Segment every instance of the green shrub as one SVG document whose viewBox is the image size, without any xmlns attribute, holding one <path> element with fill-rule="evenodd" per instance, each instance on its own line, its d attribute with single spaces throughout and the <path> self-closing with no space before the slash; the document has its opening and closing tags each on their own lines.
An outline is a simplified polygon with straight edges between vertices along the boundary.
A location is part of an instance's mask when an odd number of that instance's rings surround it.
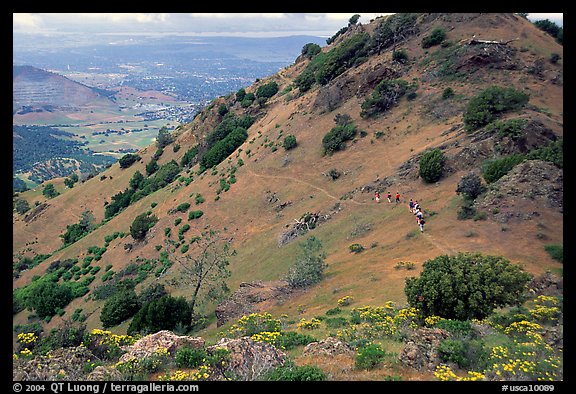
<svg viewBox="0 0 576 394">
<path fill-rule="evenodd" d="M 445 158 L 443 152 L 439 149 L 434 149 L 424 153 L 420 159 L 419 166 L 419 173 L 423 180 L 427 183 L 433 183 L 438 181 L 442 176 Z"/>
<path fill-rule="evenodd" d="M 157 223 L 158 219 L 155 215 L 151 215 L 148 213 L 142 213 L 135 218 L 130 227 L 130 233 L 132 237 L 136 240 L 141 240 L 145 238 L 147 232 L 151 228 Z"/>
<path fill-rule="evenodd" d="M 386 356 L 386 352 L 382 349 L 381 345 L 373 343 L 368 344 L 359 348 L 356 355 L 355 362 L 355 368 L 368 370 L 373 369 L 384 360 Z"/>
<path fill-rule="evenodd" d="M 443 28 L 439 27 L 436 27 L 429 36 L 425 36 L 422 40 L 421 44 L 423 48 L 427 48 L 440 44 L 445 38 L 445 32 Z"/>
<path fill-rule="evenodd" d="M 342 174 L 343 173 L 334 168 L 333 168 L 328 171 L 328 175 L 333 181 L 339 178 Z"/>
<path fill-rule="evenodd" d="M 301 251 L 294 264 L 289 270 L 286 279 L 290 286 L 294 288 L 302 287 L 306 287 L 319 282 L 323 277 L 324 270 L 328 266 L 325 262 L 326 255 L 323 251 L 322 243 L 316 237 L 312 236 L 305 241 L 299 244 Z"/>
<path fill-rule="evenodd" d="M 259 86 L 256 91 L 256 96 L 259 98 L 269 99 L 277 93 L 279 89 L 278 84 L 274 81 L 269 82 L 269 83 Z"/>
<path fill-rule="evenodd" d="M 395 105 L 404 94 L 409 90 L 409 83 L 401 79 L 391 80 L 384 79 L 375 88 L 370 96 L 366 97 L 365 101 L 361 104 L 361 117 L 368 118 L 387 111 Z"/>
<path fill-rule="evenodd" d="M 450 87 L 448 87 L 443 90 L 442 97 L 443 100 L 446 100 L 453 97 L 454 95 L 454 90 Z"/>
<path fill-rule="evenodd" d="M 34 309 L 38 317 L 42 319 L 53 316 L 57 313 L 57 310 L 61 309 L 68 305 L 74 297 L 73 290 L 69 285 L 65 284 L 64 285 L 53 282 L 48 278 L 44 280 L 40 279 L 28 285 L 26 291 L 27 295 L 23 297 L 26 307 Z"/>
<path fill-rule="evenodd" d="M 464 114 L 464 118 L 465 130 L 470 132 L 478 129 L 490 123 L 495 120 L 496 115 L 505 112 L 520 109 L 529 102 L 529 95 L 513 88 L 504 88 L 497 86 L 493 86 L 484 90 L 479 94 L 471 99 Z"/>
<path fill-rule="evenodd" d="M 138 298 L 133 288 L 129 288 L 118 292 L 106 300 L 102 309 L 100 319 L 104 328 L 107 328 L 115 326 L 121 323 L 125 320 L 133 316 L 138 310 L 140 306 L 138 300 Z"/>
<path fill-rule="evenodd" d="M 186 202 L 181 204 L 180 204 L 176 207 L 176 211 L 183 212 L 187 211 L 190 206 L 190 203 Z"/>
<path fill-rule="evenodd" d="M 344 150 L 346 146 L 346 142 L 353 139 L 357 132 L 357 127 L 351 123 L 346 125 L 338 125 L 333 128 L 323 137 L 322 141 L 322 145 L 326 154 L 330 155 L 339 150 Z"/>
<path fill-rule="evenodd" d="M 272 381 L 322 381 L 326 380 L 326 374 L 319 367 L 311 365 L 297 366 L 290 362 L 288 362 L 281 366 L 276 368 L 266 374 L 265 380 Z"/>
<path fill-rule="evenodd" d="M 528 160 L 541 160 L 550 162 L 559 168 L 563 168 L 563 139 L 559 137 L 559 139 L 548 144 L 537 148 L 532 150 L 525 155 Z"/>
<path fill-rule="evenodd" d="M 120 168 L 126 168 L 130 167 L 133 163 L 141 159 L 140 155 L 129 153 L 127 153 L 119 159 L 119 164 Z"/>
<path fill-rule="evenodd" d="M 301 51 L 301 55 L 309 59 L 313 58 L 316 55 L 321 52 L 321 48 L 318 44 L 314 43 L 308 43 L 303 46 L 303 47 Z"/>
<path fill-rule="evenodd" d="M 420 277 L 407 278 L 404 290 L 410 305 L 420 310 L 424 316 L 434 315 L 450 319 L 467 320 L 474 318 L 482 319 L 490 315 L 496 308 L 518 304 L 522 299 L 525 287 L 533 275 L 526 272 L 518 265 L 512 264 L 504 258 L 499 256 L 485 256 L 478 253 L 460 253 L 454 256 L 442 255 L 424 262 Z"/>
<path fill-rule="evenodd" d="M 336 46 L 327 52 L 318 52 L 311 60 L 303 71 L 294 81 L 295 86 L 302 92 L 309 90 L 315 83 L 322 85 L 326 84 L 348 69 L 357 65 L 365 59 L 368 53 L 370 36 L 366 33 L 360 33 L 342 41 L 340 45 Z"/>
<path fill-rule="evenodd" d="M 203 348 L 196 348 L 184 347 L 177 350 L 175 354 L 175 362 L 178 368 L 195 368 L 203 364 L 204 364 L 207 354 L 206 350 Z"/>
<path fill-rule="evenodd" d="M 23 199 L 17 199 L 15 203 L 14 208 L 18 214 L 23 214 L 29 210 L 30 210 L 30 206 L 27 200 Z"/>
<path fill-rule="evenodd" d="M 461 368 L 479 370 L 486 369 L 489 355 L 489 351 L 485 349 L 483 342 L 478 340 L 460 339 L 445 339 L 438 345 L 438 351 L 441 361 L 446 362 L 451 362 L 455 363 Z"/>
<path fill-rule="evenodd" d="M 481 167 L 482 173 L 484 179 L 488 184 L 496 181 L 513 169 L 516 165 L 526 160 L 525 156 L 521 154 L 514 154 L 510 155 L 504 156 L 500 158 L 488 160 L 482 163 Z"/>
<path fill-rule="evenodd" d="M 317 339 L 307 334 L 302 334 L 298 332 L 290 331 L 283 331 L 278 339 L 278 343 L 281 349 L 289 350 L 294 348 L 298 346 L 304 346 L 310 343 L 318 341 Z"/>
<path fill-rule="evenodd" d="M 392 59 L 400 63 L 404 63 L 407 61 L 408 57 L 405 51 L 403 50 L 394 50 L 392 54 Z"/>
<path fill-rule="evenodd" d="M 476 213 L 476 208 L 472 205 L 474 204 L 474 200 L 466 196 L 465 197 L 462 205 L 460 208 L 457 213 L 457 218 L 460 220 L 464 220 L 473 218 Z"/>
<path fill-rule="evenodd" d="M 205 198 L 199 193 L 197 193 L 195 197 L 195 201 L 196 205 L 197 205 L 201 204 L 205 202 Z"/>
<path fill-rule="evenodd" d="M 481 182 L 480 176 L 473 172 L 470 173 L 462 177 L 459 182 L 456 191 L 458 194 L 462 193 L 466 197 L 472 200 L 476 199 L 477 196 L 481 194 L 483 190 Z"/>
<path fill-rule="evenodd" d="M 183 156 L 180 162 L 181 167 L 185 167 L 191 164 L 193 160 L 196 156 L 197 155 L 199 150 L 199 146 L 195 144 L 195 146 L 189 149 Z"/>
<path fill-rule="evenodd" d="M 238 127 L 224 138 L 215 143 L 202 157 L 200 161 L 200 171 L 202 172 L 206 169 L 214 167 L 224 160 L 240 146 L 245 142 L 248 136 L 246 129 Z"/>
<path fill-rule="evenodd" d="M 445 330 L 456 336 L 468 336 L 472 335 L 474 331 L 470 321 L 465 321 L 450 319 L 443 319 L 438 321 L 434 326 Z"/>
<path fill-rule="evenodd" d="M 544 249 L 550 256 L 552 258 L 562 263 L 563 263 L 563 245 L 551 244 L 549 245 L 545 245 Z"/>
<path fill-rule="evenodd" d="M 296 137 L 293 135 L 289 135 L 285 137 L 283 142 L 283 146 L 285 150 L 289 150 L 295 148 L 297 145 Z"/>
<path fill-rule="evenodd" d="M 127 331 L 129 335 L 141 332 L 147 333 L 151 333 L 163 330 L 174 330 L 178 323 L 186 327 L 190 326 L 192 310 L 188 302 L 182 297 L 175 298 L 169 295 L 167 295 L 145 304 L 136 314 L 130 324 Z"/>
<path fill-rule="evenodd" d="M 510 137 L 516 139 L 524 134 L 523 133 L 529 120 L 521 118 L 516 119 L 502 120 L 497 120 L 487 125 L 484 129 L 489 133 L 496 134 L 499 138 L 506 137 Z"/>
<path fill-rule="evenodd" d="M 188 219 L 189 220 L 191 220 L 199 218 L 203 216 L 203 211 L 199 210 L 197 210 L 189 212 Z"/>
<path fill-rule="evenodd" d="M 59 193 L 56 189 L 54 185 L 55 184 L 49 183 L 51 184 L 46 184 L 43 189 L 42 194 L 46 197 L 50 199 L 51 198 L 53 198 L 59 195 Z"/>
</svg>

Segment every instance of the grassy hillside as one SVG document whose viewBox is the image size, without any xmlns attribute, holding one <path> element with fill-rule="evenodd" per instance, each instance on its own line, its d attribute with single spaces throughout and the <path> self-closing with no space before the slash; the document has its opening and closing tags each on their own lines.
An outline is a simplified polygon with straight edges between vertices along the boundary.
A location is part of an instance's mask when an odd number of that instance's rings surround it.
<svg viewBox="0 0 576 394">
<path fill-rule="evenodd" d="M 101 174 L 49 200 L 34 190 L 23 193 L 18 197 L 48 204 L 33 221 L 15 213 L 13 217 L 13 257 L 51 254 L 45 261 L 13 278 L 13 289 L 27 285 L 35 276 L 42 276 L 53 261 L 86 258 L 90 246 L 103 247 L 106 237 L 119 232 L 124 235 L 110 240 L 101 259 L 90 264 L 101 268 L 89 285 L 90 293 L 74 299 L 60 315 L 43 324 L 46 331 L 56 327 L 81 307 L 88 329 L 101 328 L 100 313 L 105 301 L 92 299 L 93 290 L 105 283 L 106 268 L 116 275 L 131 264 L 151 260 L 152 271 L 136 288 L 137 293 L 152 283 L 163 283 L 171 295 L 189 298 L 192 292 L 178 263 L 158 277 L 153 274 L 161 266 L 160 253 L 165 250 L 166 228 L 175 236 L 185 223 L 192 227 L 185 234 L 185 243 L 207 229 L 218 230 L 236 252 L 230 259 L 228 286 L 233 293 L 243 282 L 282 280 L 295 260 L 300 241 L 312 235 L 320 240 L 327 256 L 324 280 L 283 302 L 267 302 L 267 310 L 275 316 L 286 314 L 291 320 L 310 319 L 334 307 L 342 296 L 351 295 L 355 305 L 407 304 L 404 288 L 406 278 L 419 275 L 424 262 L 440 255 L 473 252 L 502 256 L 536 276 L 551 271 L 561 275 L 562 265 L 545 251 L 546 244 L 563 244 L 563 207 L 552 206 L 535 197 L 509 193 L 500 195 L 503 204 L 520 214 L 501 221 L 493 209 L 473 219 L 457 219 L 464 197 L 455 192 L 462 177 L 472 171 L 479 174 L 482 161 L 497 156 L 510 140 L 480 139 L 481 133 L 466 133 L 462 118 L 471 99 L 490 86 L 514 87 L 530 96 L 528 106 L 502 114 L 499 119 L 522 118 L 543 124 L 558 138 L 563 137 L 563 111 L 562 62 L 548 62 L 552 53 L 563 55 L 563 47 L 526 20 L 512 14 L 447 14 L 418 16 L 415 32 L 395 45 L 408 56 L 404 62 L 394 61 L 392 47 L 368 56 L 327 83 L 300 93 L 294 82 L 311 60 L 303 59 L 246 89 L 249 93 L 274 80 L 280 89 L 261 109 L 256 102 L 245 109 L 233 94 L 216 100 L 190 123 L 175 130 L 175 141 L 165 148 L 158 161 L 159 165 L 181 160 L 186 151 L 202 141 L 221 122 L 220 104 L 240 116 L 248 114 L 254 118 L 245 143 L 218 166 L 198 174 L 198 164 L 182 169 L 177 180 L 128 206 L 117 215 L 105 221 L 105 206 L 116 193 L 126 189 L 136 170 L 146 175 L 146 166 L 156 151 L 154 144 L 138 152 L 142 160 L 125 169 L 116 164 Z M 414 96 L 402 97 L 388 111 L 371 118 L 361 116 L 363 102 L 383 78 L 382 69 L 416 87 Z M 335 125 L 336 116 L 346 114 L 357 127 L 358 133 L 342 150 L 329 155 L 323 154 L 322 139 Z M 426 184 L 418 172 L 421 155 L 434 147 L 442 150 L 447 159 L 441 180 Z M 66 226 L 77 223 L 85 209 L 92 212 L 99 227 L 71 245 L 60 250 Z M 306 212 L 330 216 L 327 220 L 311 231 L 280 247 L 279 240 Z M 150 210 L 159 219 L 142 241 L 135 241 L 129 234 L 135 216 Z M 203 306 L 209 325 L 195 334 L 215 339 L 218 335 L 214 314 L 215 301 Z M 366 26 L 356 26 L 322 51 L 326 53 L 362 30 L 374 35 L 379 19 Z M 414 215 L 408 211 L 408 199 L 419 200 L 427 220 L 424 233 L 420 233 Z M 440 26 L 445 32 L 444 44 L 423 49 L 421 40 Z M 202 217 L 188 221 L 188 212 L 172 211 L 185 201 L 191 204 L 189 210 L 203 210 Z M 467 43 L 472 38 L 510 43 L 480 49 Z M 23 310 L 13 316 L 13 325 L 29 324 L 31 311 Z M 398 373 L 406 380 L 429 379 L 433 376 L 408 370 Z M 286 151 L 282 144 L 287 135 L 294 135 L 298 146 Z M 401 203 L 388 203 L 385 194 L 400 192 Z M 355 375 L 358 380 L 381 379 L 375 372 Z M 126 333 L 129 321 L 112 328 L 113 332 Z M 353 254 L 348 246 L 361 243 L 365 250 Z M 413 262 L 413 269 L 398 269 L 401 262 Z M 373 200 L 375 189 L 384 197 L 379 204 Z M 446 88 L 452 88 L 453 96 L 442 98 Z M 342 175 L 335 179 L 329 175 L 334 170 Z M 205 201 L 197 205 L 196 195 L 201 195 Z"/>
</svg>

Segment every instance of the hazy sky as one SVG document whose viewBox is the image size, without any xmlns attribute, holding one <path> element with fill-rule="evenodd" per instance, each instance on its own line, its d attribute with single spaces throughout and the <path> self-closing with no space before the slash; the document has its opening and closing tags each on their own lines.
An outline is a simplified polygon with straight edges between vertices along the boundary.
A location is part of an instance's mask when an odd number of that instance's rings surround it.
<svg viewBox="0 0 576 394">
<path fill-rule="evenodd" d="M 342 27 L 346 26 L 350 17 L 357 13 L 349 13 L 13 13 L 13 33 L 30 33 L 46 35 L 53 35 L 75 33 L 154 33 L 189 34 L 211 35 L 278 36 L 296 34 L 306 34 L 331 36 Z M 527 16 L 531 20 L 549 19 L 562 27 L 563 13 L 531 13 Z M 367 23 L 373 18 L 391 13 L 361 13 L 360 23 Z"/>
</svg>

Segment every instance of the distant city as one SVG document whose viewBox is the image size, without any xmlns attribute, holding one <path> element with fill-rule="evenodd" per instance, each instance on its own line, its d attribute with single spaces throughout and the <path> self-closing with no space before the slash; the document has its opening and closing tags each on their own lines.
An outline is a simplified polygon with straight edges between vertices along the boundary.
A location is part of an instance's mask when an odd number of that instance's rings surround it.
<svg viewBox="0 0 576 394">
<path fill-rule="evenodd" d="M 114 36 L 114 41 L 105 42 L 104 38 L 99 42 L 88 41 L 71 44 L 63 43 L 59 46 L 52 42 L 23 43 L 17 36 L 14 40 L 13 63 L 17 65 L 30 65 L 57 73 L 89 86 L 107 89 L 123 86 L 128 86 L 141 91 L 157 91 L 173 97 L 181 104 L 175 106 L 168 103 L 143 110 L 141 115 L 147 120 L 163 119 L 183 123 L 191 121 L 195 113 L 215 98 L 233 92 L 250 85 L 256 80 L 273 74 L 295 61 L 306 43 L 314 42 L 322 46 L 326 44 L 326 38 L 310 36 L 298 36 L 270 38 L 214 37 L 195 38 L 174 36 L 156 37 L 152 39 Z"/>
</svg>

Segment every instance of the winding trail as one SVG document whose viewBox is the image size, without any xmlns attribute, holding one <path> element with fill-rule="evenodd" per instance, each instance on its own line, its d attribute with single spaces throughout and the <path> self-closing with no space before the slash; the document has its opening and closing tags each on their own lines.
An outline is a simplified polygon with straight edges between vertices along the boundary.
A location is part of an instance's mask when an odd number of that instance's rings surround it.
<svg viewBox="0 0 576 394">
<path fill-rule="evenodd" d="M 454 252 L 451 248 L 442 246 L 442 245 L 435 240 L 432 236 L 425 231 L 425 232 L 421 234 L 426 238 L 427 241 L 435 247 L 442 251 L 447 255 L 454 254 Z"/>
<path fill-rule="evenodd" d="M 291 181 L 306 185 L 312 188 L 321 192 L 330 198 L 341 203 L 341 199 L 331 194 L 327 190 L 313 184 L 294 177 L 273 175 L 257 173 L 248 168 L 248 173 L 253 176 L 260 178 L 276 179 L 285 180 Z M 454 251 L 450 248 L 440 243 L 431 235 L 425 231 L 422 234 L 427 241 L 433 246 L 441 251 L 446 254 L 454 254 Z M 359 202 L 351 199 L 345 201 L 353 203 L 357 205 L 368 205 L 371 203 L 363 202 Z M 271 228 L 277 226 L 277 224 L 272 225 L 264 227 L 259 229 L 260 231 Z"/>
<path fill-rule="evenodd" d="M 323 193 L 330 198 L 338 202 L 343 201 L 338 197 L 334 196 L 324 189 L 313 184 L 294 177 L 282 176 L 264 174 L 260 174 L 256 173 L 251 170 L 247 170 L 250 174 L 256 177 L 287 180 L 293 181 L 302 184 L 304 184 L 317 190 Z M 351 199 L 349 200 L 344 200 L 359 205 L 368 205 L 368 203 L 360 202 Z"/>
</svg>

